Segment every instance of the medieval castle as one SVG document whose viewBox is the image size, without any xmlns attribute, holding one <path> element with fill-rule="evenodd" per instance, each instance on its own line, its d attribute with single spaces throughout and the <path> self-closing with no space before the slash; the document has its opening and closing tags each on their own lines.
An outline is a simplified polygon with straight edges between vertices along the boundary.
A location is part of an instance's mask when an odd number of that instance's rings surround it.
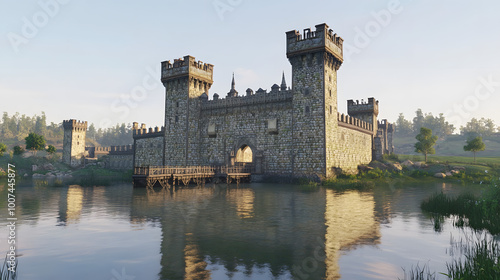
<svg viewBox="0 0 500 280">
<path fill-rule="evenodd" d="M 166 89 L 164 127 L 147 129 L 145 124 L 133 123 L 133 154 L 132 159 L 134 167 L 154 166 L 196 166 L 245 164 L 251 166 L 254 174 L 289 176 L 298 177 L 316 175 L 328 177 L 341 170 L 347 173 L 356 173 L 358 167 L 393 151 L 392 142 L 393 125 L 384 120 L 380 123 L 377 118 L 379 112 L 378 101 L 369 97 L 366 102 L 349 100 L 346 114 L 339 113 L 337 103 L 337 73 L 343 61 L 343 39 L 332 32 L 326 24 L 319 24 L 314 31 L 308 28 L 301 33 L 295 30 L 286 32 L 287 57 L 292 65 L 292 75 L 291 88 L 287 86 L 284 76 L 281 85 L 274 84 L 269 92 L 260 88 L 255 92 L 249 88 L 241 95 L 235 88 L 234 76 L 230 90 L 224 99 L 214 92 L 212 101 L 207 96 L 213 81 L 213 65 L 197 61 L 191 56 L 161 63 L 161 80 Z M 80 150 L 78 137 L 81 132 L 73 132 L 72 140 L 66 140 L 66 125 L 65 121 L 65 141 L 79 147 L 67 150 Z"/>
</svg>

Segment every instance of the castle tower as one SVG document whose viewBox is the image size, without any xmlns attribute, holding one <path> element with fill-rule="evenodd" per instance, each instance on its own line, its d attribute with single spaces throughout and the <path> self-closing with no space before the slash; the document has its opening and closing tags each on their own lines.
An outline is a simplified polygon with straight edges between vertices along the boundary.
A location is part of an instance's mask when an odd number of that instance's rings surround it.
<svg viewBox="0 0 500 280">
<path fill-rule="evenodd" d="M 166 90 L 165 112 L 164 165 L 173 165 L 178 166 L 195 165 L 199 164 L 199 156 L 200 143 L 189 139 L 199 139 L 198 134 L 200 115 L 200 98 L 205 92 L 208 96 L 208 92 L 213 82 L 213 65 L 196 61 L 194 57 L 188 55 L 181 59 L 175 59 L 173 64 L 168 61 L 162 62 L 162 73 L 161 80 Z"/>
<path fill-rule="evenodd" d="M 292 141 L 294 145 L 292 153 L 292 173 L 296 175 L 313 173 L 331 175 L 335 166 L 336 155 L 334 145 L 337 139 L 337 72 L 343 61 L 343 39 L 335 34 L 324 23 L 315 26 L 315 32 L 308 28 L 304 30 L 303 34 L 295 30 L 286 32 L 287 44 L 287 56 L 292 66 L 293 112 L 293 124 Z"/>
<path fill-rule="evenodd" d="M 62 161 L 67 164 L 73 167 L 77 167 L 82 165 L 83 163 L 85 151 L 85 143 L 87 126 L 87 122 L 79 121 L 72 119 L 68 120 L 64 120 L 63 123 L 64 132 L 63 149 Z"/>
<path fill-rule="evenodd" d="M 352 100 L 347 100 L 348 106 L 348 115 L 356 118 L 366 122 L 373 125 L 374 136 L 377 132 L 378 128 L 377 129 L 378 123 L 377 119 L 379 111 L 379 101 L 372 97 L 370 97 L 367 102 L 363 102 L 363 99 L 361 102 Z"/>
</svg>

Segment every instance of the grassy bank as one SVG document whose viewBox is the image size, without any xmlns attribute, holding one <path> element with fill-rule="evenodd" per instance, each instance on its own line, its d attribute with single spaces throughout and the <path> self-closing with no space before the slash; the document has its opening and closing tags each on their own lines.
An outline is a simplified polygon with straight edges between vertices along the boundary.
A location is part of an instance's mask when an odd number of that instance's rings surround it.
<svg viewBox="0 0 500 280">
<path fill-rule="evenodd" d="M 441 181 L 462 184 L 488 184 L 492 182 L 500 176 L 500 159 L 488 158 L 478 158 L 476 163 L 472 163 L 472 159 L 461 157 L 450 157 L 442 156 L 427 162 L 427 164 L 423 164 L 423 156 L 393 155 L 385 158 L 382 162 L 372 162 L 356 175 L 340 174 L 334 178 L 326 178 L 321 181 L 321 185 L 330 188 L 340 190 L 352 189 L 363 190 L 367 190 L 377 185 L 390 184 L 394 186 L 408 184 L 406 183 Z M 450 174 L 443 178 L 435 178 L 436 173 Z M 411 165 L 404 165 L 405 160 L 410 160 L 419 164 Z"/>
</svg>

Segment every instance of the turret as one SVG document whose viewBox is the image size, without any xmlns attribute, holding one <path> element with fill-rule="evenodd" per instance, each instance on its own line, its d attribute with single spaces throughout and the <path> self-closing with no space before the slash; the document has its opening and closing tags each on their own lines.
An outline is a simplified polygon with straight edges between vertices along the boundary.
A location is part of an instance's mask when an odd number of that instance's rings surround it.
<svg viewBox="0 0 500 280">
<path fill-rule="evenodd" d="M 166 165 L 197 165 L 197 157 L 189 157 L 189 154 L 198 150 L 198 142 L 188 140 L 196 137 L 195 136 L 198 132 L 198 127 L 200 119 L 200 109 L 201 103 L 205 102 L 204 93 L 208 97 L 209 90 L 213 82 L 213 65 L 199 61 L 196 61 L 194 57 L 188 55 L 181 59 L 175 59 L 173 63 L 166 61 L 162 62 L 162 72 L 161 80 L 165 87 L 165 116 L 164 159 Z"/>
<path fill-rule="evenodd" d="M 68 120 L 63 120 L 64 135 L 63 142 L 63 154 L 62 158 L 63 162 L 73 167 L 77 167 L 83 164 L 85 153 L 85 142 L 87 126 L 87 121 L 78 121 L 74 119 Z"/>
<path fill-rule="evenodd" d="M 348 106 L 348 115 L 356 118 L 366 122 L 372 125 L 374 134 L 376 134 L 378 127 L 378 123 L 377 119 L 379 111 L 378 101 L 374 97 L 370 97 L 367 102 L 356 100 L 357 101 L 351 100 L 347 100 Z"/>
</svg>

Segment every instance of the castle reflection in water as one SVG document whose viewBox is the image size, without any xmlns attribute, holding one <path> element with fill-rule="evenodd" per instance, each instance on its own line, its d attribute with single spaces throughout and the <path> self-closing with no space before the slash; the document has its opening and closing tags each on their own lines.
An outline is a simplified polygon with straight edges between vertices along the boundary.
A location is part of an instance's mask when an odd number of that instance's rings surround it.
<svg viewBox="0 0 500 280">
<path fill-rule="evenodd" d="M 266 190 L 269 186 L 252 185 L 252 187 L 203 187 L 179 189 L 173 192 L 165 191 L 134 191 L 131 209 L 131 220 L 137 222 L 153 219 L 160 222 L 162 230 L 161 251 L 161 279 L 209 279 L 213 277 L 211 269 L 215 267 L 223 268 L 229 276 L 234 272 L 243 270 L 249 277 L 256 268 L 267 268 L 275 276 L 286 274 L 297 279 L 340 279 L 339 264 L 340 252 L 360 244 L 375 245 L 380 242 L 379 219 L 375 217 L 375 203 L 373 195 L 352 191 L 340 193 L 324 189 L 307 193 L 287 191 L 283 188 L 273 188 L 272 192 Z"/>
</svg>

